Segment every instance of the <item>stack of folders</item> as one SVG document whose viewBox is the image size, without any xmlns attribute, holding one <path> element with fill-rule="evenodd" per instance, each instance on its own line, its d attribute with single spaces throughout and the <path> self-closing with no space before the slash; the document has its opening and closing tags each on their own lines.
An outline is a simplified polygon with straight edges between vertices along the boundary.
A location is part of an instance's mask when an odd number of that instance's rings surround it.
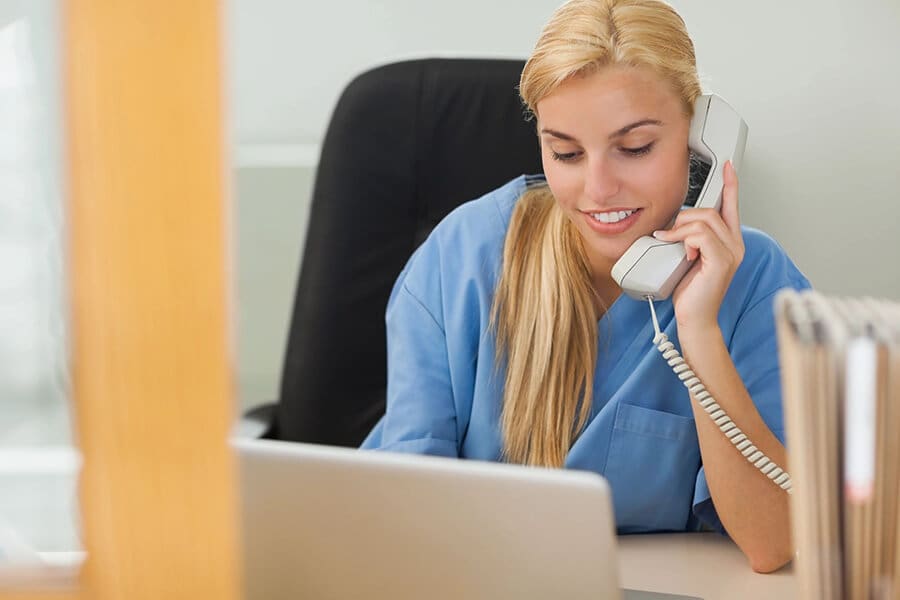
<svg viewBox="0 0 900 600">
<path fill-rule="evenodd" d="M 813 291 L 783 291 L 776 297 L 776 315 L 783 390 L 789 470 L 792 478 L 791 515 L 796 556 L 795 566 L 803 599 L 900 600 L 900 502 L 900 303 L 885 301 L 828 297 Z"/>
</svg>

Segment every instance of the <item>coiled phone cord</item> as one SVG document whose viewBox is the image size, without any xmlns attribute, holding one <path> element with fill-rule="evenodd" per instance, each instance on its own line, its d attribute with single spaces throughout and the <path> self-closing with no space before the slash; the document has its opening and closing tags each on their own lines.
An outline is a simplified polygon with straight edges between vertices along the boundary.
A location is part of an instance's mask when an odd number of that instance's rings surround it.
<svg viewBox="0 0 900 600">
<path fill-rule="evenodd" d="M 690 368 L 668 337 L 660 329 L 655 310 L 652 297 L 647 296 L 650 306 L 655 333 L 653 342 L 666 361 L 692 395 L 724 434 L 746 459 L 776 484 L 788 493 L 792 493 L 792 483 L 789 474 L 772 461 L 761 451 L 747 437 L 736 425 L 708 392 L 703 384 Z"/>
</svg>

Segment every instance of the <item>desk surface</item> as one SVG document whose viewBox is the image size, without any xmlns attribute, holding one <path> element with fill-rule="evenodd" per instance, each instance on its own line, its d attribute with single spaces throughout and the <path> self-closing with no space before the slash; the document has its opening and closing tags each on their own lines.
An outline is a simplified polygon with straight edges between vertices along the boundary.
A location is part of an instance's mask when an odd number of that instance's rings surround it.
<svg viewBox="0 0 900 600">
<path fill-rule="evenodd" d="M 741 551 L 731 540 L 716 533 L 693 533 L 689 534 L 660 534 L 619 536 L 620 585 L 625 588 L 694 596 L 709 600 L 723 599 L 734 600 L 775 600 L 796 598 L 798 590 L 793 568 L 791 564 L 772 574 L 760 574 L 753 572 Z"/>
<path fill-rule="evenodd" d="M 623 588 L 694 596 L 707 600 L 727 599 L 732 600 L 769 600 L 792 599 L 797 598 L 797 586 L 792 564 L 772 574 L 763 575 L 753 572 L 744 556 L 734 543 L 716 533 L 691 533 L 687 534 L 658 534 L 622 536 L 618 538 L 620 584 Z M 45 562 L 55 567 L 53 581 L 74 580 L 83 557 L 81 552 L 64 553 L 40 553 Z M 47 582 L 48 572 L 43 570 L 39 579 Z"/>
</svg>

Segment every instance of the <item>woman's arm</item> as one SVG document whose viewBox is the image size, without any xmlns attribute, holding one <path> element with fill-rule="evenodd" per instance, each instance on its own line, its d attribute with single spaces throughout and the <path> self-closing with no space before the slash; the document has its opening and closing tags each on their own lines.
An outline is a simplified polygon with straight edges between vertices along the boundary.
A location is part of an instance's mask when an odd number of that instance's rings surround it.
<svg viewBox="0 0 900 600">
<path fill-rule="evenodd" d="M 422 296 L 428 295 L 415 293 L 407 286 L 411 275 L 404 269 L 389 299 L 386 315 L 388 373 L 387 378 L 386 413 L 363 443 L 362 448 L 452 457 L 458 457 L 458 427 L 443 320 L 439 312 L 429 308 Z M 417 259 L 425 262 L 426 271 L 430 257 L 422 251 Z"/>
<path fill-rule="evenodd" d="M 789 562 L 792 555 L 791 531 L 788 494 L 752 465 L 723 434 L 698 403 L 692 401 L 705 475 L 717 514 L 732 538 L 748 558 L 753 569 L 762 573 L 772 572 Z M 712 396 L 757 448 L 784 470 L 787 466 L 785 448 L 763 421 L 736 369 L 718 327 L 693 329 L 679 328 L 679 338 L 684 358 Z"/>
<path fill-rule="evenodd" d="M 708 390 L 733 421 L 761 451 L 782 468 L 786 468 L 786 453 L 784 447 L 764 422 L 736 368 L 719 328 L 718 317 L 722 302 L 733 278 L 744 257 L 745 250 L 738 209 L 738 182 L 730 161 L 724 168 L 724 183 L 721 213 L 712 209 L 697 209 L 681 211 L 672 230 L 655 233 L 662 241 L 684 241 L 688 258 L 697 262 L 675 289 L 673 297 L 679 339 L 685 359 Z M 749 463 L 722 433 L 696 401 L 692 401 L 704 470 L 715 509 L 726 529 L 748 558 L 753 569 L 760 572 L 771 572 L 791 559 L 790 518 L 787 494 Z M 764 346 L 755 352 L 772 352 Z M 762 326 L 774 327 L 774 323 L 763 323 Z"/>
</svg>

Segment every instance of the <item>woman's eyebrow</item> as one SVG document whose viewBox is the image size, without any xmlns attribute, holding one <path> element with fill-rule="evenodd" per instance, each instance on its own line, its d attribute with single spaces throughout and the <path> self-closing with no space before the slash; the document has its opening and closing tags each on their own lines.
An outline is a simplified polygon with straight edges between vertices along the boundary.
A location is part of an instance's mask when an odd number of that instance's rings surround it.
<svg viewBox="0 0 900 600">
<path fill-rule="evenodd" d="M 547 134 L 560 139 L 567 141 L 577 141 L 573 136 L 554 130 L 545 128 L 541 128 L 541 134 Z"/>
<path fill-rule="evenodd" d="M 625 126 L 610 135 L 608 139 L 614 139 L 623 136 L 632 130 L 641 126 L 650 125 L 662 126 L 664 124 L 660 121 L 655 119 L 644 119 Z"/>
<path fill-rule="evenodd" d="M 609 135 L 609 139 L 611 140 L 625 135 L 634 129 L 642 126 L 651 125 L 661 126 L 664 124 L 660 121 L 655 119 L 645 119 L 626 125 L 615 132 Z M 549 135 L 565 141 L 577 141 L 575 137 L 568 134 L 551 129 L 546 128 L 542 128 L 540 133 Z"/>
</svg>

